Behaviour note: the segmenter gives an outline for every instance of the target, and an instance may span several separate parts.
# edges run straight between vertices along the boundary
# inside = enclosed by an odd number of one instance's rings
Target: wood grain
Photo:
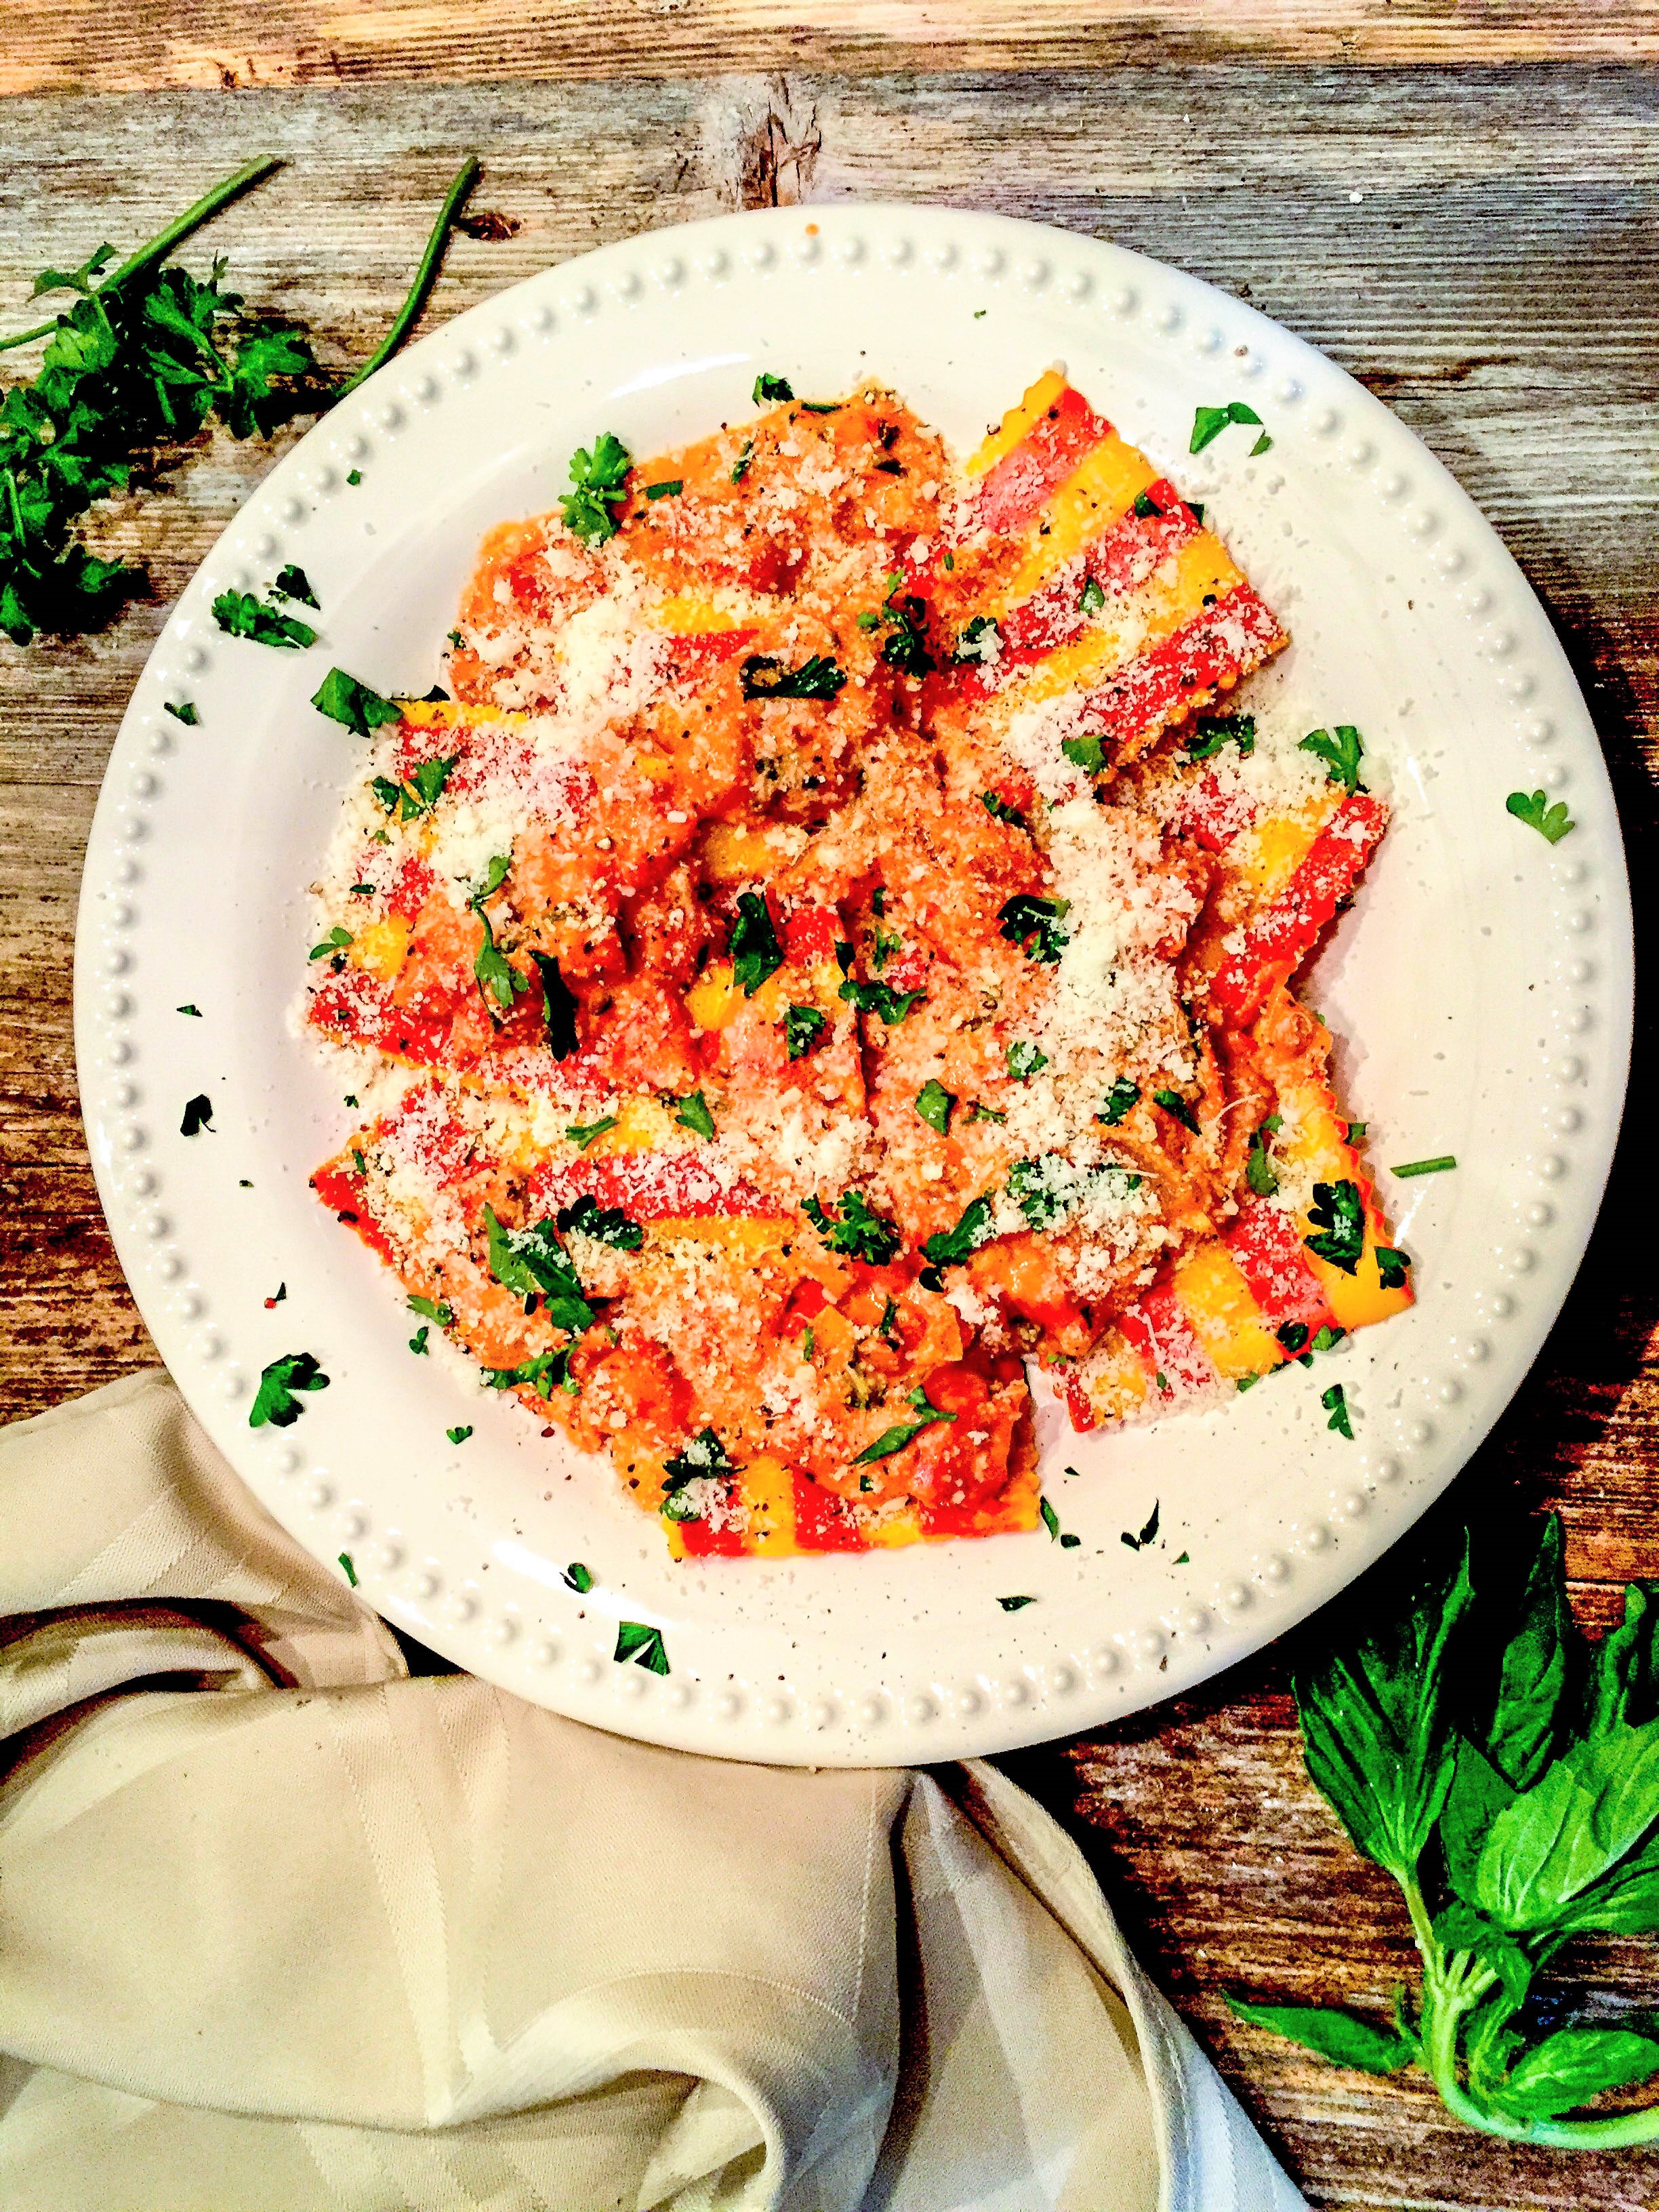
[[[1158,254],[1252,300],[1360,375],[1446,460],[1503,532],[1560,627],[1601,730],[1630,838],[1644,941],[1651,940],[1659,611],[1650,550],[1659,532],[1659,276],[1651,245],[1659,187],[1655,82],[1626,68],[1532,65],[1528,55],[1649,34],[1645,10],[1486,10],[1504,70],[1420,66],[1429,38],[1464,37],[1469,9],[1354,8],[1341,20],[1414,68],[1325,65],[1333,9],[1237,8],[1196,61],[1172,10],[1140,11],[1170,37],[1158,68],[1054,71],[1023,46],[1024,76],[879,74],[863,45],[838,75],[702,76],[742,10],[684,8],[659,19],[661,82],[629,81],[638,50],[619,52],[608,82],[487,85],[343,82],[325,88],[13,99],[3,111],[9,159],[0,177],[0,319],[21,319],[32,270],[143,236],[207,184],[262,147],[288,153],[291,167],[227,217],[192,258],[223,249],[250,298],[302,317],[331,362],[362,358],[392,313],[447,176],[475,145],[487,165],[474,205],[495,236],[458,240],[430,312],[445,316],[543,265],[633,231],[777,198],[929,199],[1038,217]],[[1300,1769],[1287,1668],[1327,1632],[1318,1621],[1196,1697],[1015,1765],[1080,1832],[1139,1947],[1316,2206],[1468,2212],[1629,2212],[1659,2203],[1659,2161],[1646,2154],[1568,2160],[1492,2144],[1456,2127],[1423,2087],[1326,2070],[1231,2019],[1222,1995],[1346,1998],[1377,2018],[1413,1958],[1396,1894],[1349,1849]],[[170,600],[273,456],[217,437],[100,522],[100,540],[149,562],[153,592],[105,636],[0,656],[0,1407],[29,1413],[153,1358],[101,1228],[76,1108],[70,1032],[70,957],[81,845],[118,714]],[[1638,1219],[1647,1184],[1638,1130],[1622,1152],[1590,1264],[1518,1401],[1442,1508],[1370,1577],[1385,1602],[1434,1533],[1472,1519],[1503,1534],[1550,1504],[1563,1511],[1579,1609],[1602,1625],[1625,1576],[1659,1571],[1659,1310]],[[222,15],[187,5],[172,10],[166,76],[157,10],[102,21],[81,82],[173,82]],[[4,35],[29,84],[65,85],[76,17],[12,4]],[[444,68],[465,76],[515,16],[495,6],[422,19]],[[1580,1964],[1603,2000],[1656,1996],[1654,1954],[1626,1946]],[[371,74],[410,75],[407,14],[344,9],[338,21],[388,31]],[[524,76],[598,64],[595,11],[573,8],[561,55]],[[871,9],[858,20],[919,40],[930,12]],[[1270,19],[1293,68],[1236,58]],[[1008,10],[1038,41],[1074,18]],[[261,9],[269,54],[298,11]],[[1101,37],[1128,37],[1128,17],[1103,9]]]
[[[542,82],[720,74],[736,65],[763,71],[931,72],[1268,60],[1301,64],[1493,66],[1544,61],[1650,62],[1659,52],[1659,5],[1646,0],[149,0],[115,11],[96,0],[9,0],[0,27],[0,91],[132,91],[177,86],[219,88],[428,80]]]

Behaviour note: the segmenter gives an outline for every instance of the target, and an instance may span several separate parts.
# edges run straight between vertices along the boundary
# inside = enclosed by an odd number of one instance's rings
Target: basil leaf
[[[1486,1833],[1497,1814],[1515,1801],[1517,1792],[1468,1737],[1457,1736],[1450,1744],[1455,1771],[1440,1817],[1439,1833],[1449,1881],[1459,1897],[1468,1901],[1474,1897],[1476,1869]]]
[[[1538,1779],[1550,1761],[1567,1683],[1569,1655],[1574,1632],[1566,1600],[1562,1563],[1562,1532],[1559,1516],[1553,1514],[1547,1518],[1522,1591],[1519,1624],[1503,1655],[1497,1703],[1487,1735],[1486,1751],[1493,1764],[1516,1790],[1526,1790]]]
[[[1280,2034],[1337,2064],[1381,2075],[1398,2072],[1418,2057],[1416,2044],[1396,2032],[1380,2028],[1338,2008],[1271,2005],[1250,2002],[1228,1995],[1225,2001],[1234,2014],[1248,2022]]]
[[[1659,1712],[1659,1584],[1640,1583],[1626,1586],[1623,1620],[1609,1632],[1592,1655],[1586,1688],[1583,1731],[1586,1735],[1601,1733],[1618,1724],[1641,1725]]]
[[[1520,2118],[1544,2118],[1582,2106],[1602,2093],[1646,2081],[1659,2070],[1659,2040],[1624,2029],[1568,2027],[1548,2036],[1518,2060],[1491,2099],[1499,2110]]]
[[[1518,1931],[1552,1929],[1577,1897],[1611,1870],[1659,1817],[1659,1721],[1635,1729],[1620,1726],[1565,1750],[1534,1786],[1498,1814],[1488,1830],[1475,1869],[1473,1901],[1502,1927]]]
[[[1403,1622],[1363,1641],[1348,1655],[1339,1654],[1296,1683],[1308,1769],[1358,1848],[1401,1881],[1412,1877],[1446,1801],[1455,1767],[1445,1677],[1448,1648],[1473,1602],[1466,1550],[1449,1579],[1430,1586]]]

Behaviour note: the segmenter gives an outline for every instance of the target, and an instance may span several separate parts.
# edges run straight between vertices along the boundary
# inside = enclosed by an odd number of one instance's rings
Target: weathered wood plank
[[[671,82],[388,86],[9,101],[0,196],[0,297],[18,320],[33,268],[144,236],[206,185],[266,144],[292,164],[191,251],[197,266],[222,247],[249,297],[305,319],[331,362],[361,358],[385,325],[459,155],[477,144],[487,162],[476,206],[501,211],[509,236],[457,241],[431,313],[443,316],[545,264],[638,228],[778,198],[881,196],[994,208],[1113,238],[1206,275],[1314,339],[1380,392],[1448,463],[1498,526],[1554,614],[1588,689],[1626,808],[1638,884],[1654,877],[1653,735],[1659,727],[1659,597],[1650,555],[1659,506],[1659,277],[1650,245],[1659,184],[1653,80],[1625,69],[1267,69],[1224,63],[1091,72],[696,79],[685,44],[738,14],[692,8],[652,17]],[[1659,2170],[1648,2157],[1566,2161],[1489,2144],[1455,2127],[1424,2089],[1329,2072],[1232,2021],[1221,1994],[1344,1998],[1376,2014],[1413,1958],[1397,1897],[1345,1844],[1300,1769],[1286,1668],[1320,1626],[1176,1706],[1019,1765],[1052,1804],[1073,1813],[1138,1943],[1316,2206],[1552,2212],[1659,2203]],[[73,1097],[69,962],[81,843],[121,707],[171,599],[273,456],[216,438],[100,521],[101,544],[149,562],[153,592],[104,636],[0,658],[0,1418],[35,1410],[153,1358],[100,1222]],[[1605,1624],[1624,1577],[1653,1571],[1659,1552],[1659,1315],[1626,1225],[1646,1200],[1646,1167],[1631,1142],[1586,1276],[1516,1403],[1435,1520],[1517,1522],[1547,1504],[1563,1510],[1580,1612]],[[87,36],[100,67],[132,64],[159,18],[152,10]],[[1643,1956],[1624,1948],[1595,1962],[1598,1990],[1652,1996]],[[211,8],[173,9],[178,69],[212,42]],[[1406,27],[1464,36],[1468,10],[1417,9]],[[1576,36],[1636,23],[1629,9],[1584,8]],[[1232,38],[1256,36],[1269,11],[1253,3],[1223,14]],[[390,75],[406,74],[408,18],[391,10]],[[1274,35],[1311,39],[1312,10],[1284,8]],[[1399,36],[1381,6],[1353,11],[1367,37]],[[568,58],[600,14],[573,8]],[[1069,15],[1044,13],[1077,52]],[[517,20],[482,8],[485,32]]]
[[[0,91],[128,91],[172,86],[222,88],[374,81],[535,81],[713,75],[732,69],[872,72],[1202,64],[1232,59],[1437,66],[1575,60],[1632,64],[1659,54],[1659,9],[1645,0],[1426,0],[1411,7],[1389,0],[333,0],[325,9],[302,0],[153,0],[115,12],[86,0],[8,0],[0,47]]]

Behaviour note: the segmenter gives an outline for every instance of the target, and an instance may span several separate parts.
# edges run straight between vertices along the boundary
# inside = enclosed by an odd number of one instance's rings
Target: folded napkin
[[[984,1762],[934,1772],[786,1771],[689,1757],[578,1726],[464,1674],[411,1679],[389,1629],[270,1519],[194,1424],[167,1377],[152,1373],[0,1434],[0,2204],[21,2212],[1295,2212],[1302,2204],[1221,2081],[1129,1955],[1081,1854],[1036,1804]]]

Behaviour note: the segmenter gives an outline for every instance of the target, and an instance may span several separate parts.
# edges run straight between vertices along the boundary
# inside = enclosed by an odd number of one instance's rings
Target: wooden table
[[[303,319],[331,362],[362,358],[384,326],[459,155],[480,150],[493,237],[457,240],[428,325],[547,264],[617,237],[745,204],[871,195],[992,209],[1108,237],[1199,272],[1306,335],[1384,398],[1449,464],[1507,539],[1560,628],[1604,738],[1649,930],[1659,658],[1659,257],[1658,8],[1631,0],[1144,0],[1131,11],[1105,0],[800,0],[787,8],[744,0],[585,0],[538,14],[529,0],[341,0],[325,15],[294,0],[236,8],[221,0],[8,0],[0,25],[0,294],[16,327],[35,267],[76,263],[104,236],[131,245],[255,151],[281,151],[290,165],[212,234],[250,299]],[[1231,2021],[1222,1991],[1376,2005],[1415,1963],[1395,1892],[1346,1845],[1302,1771],[1286,1678],[1319,1622],[1199,1694],[1084,1741],[1012,1763],[1082,1834],[1137,1944],[1316,2205],[1376,2208],[1650,2208],[1659,2202],[1659,2155],[1561,2159],[1498,2146],[1452,2124],[1425,2087],[1328,2070]],[[102,1227],[76,1104],[70,1036],[70,939],[82,842],[118,716],[171,600],[272,457],[219,436],[99,526],[102,542],[149,562],[153,591],[105,635],[0,653],[0,1227],[7,1297],[0,1320],[0,1402],[9,1417],[40,1410],[154,1358]],[[1520,1527],[1547,1505],[1561,1510],[1582,1616],[1605,1623],[1624,1577],[1659,1572],[1659,1330],[1636,1143],[1628,1139],[1584,1279],[1516,1403],[1432,1522]],[[1653,1952],[1628,1944],[1584,1962],[1597,1990],[1652,2002],[1659,1990]],[[1387,1585],[1422,1556],[1415,1539],[1376,1572]]]

